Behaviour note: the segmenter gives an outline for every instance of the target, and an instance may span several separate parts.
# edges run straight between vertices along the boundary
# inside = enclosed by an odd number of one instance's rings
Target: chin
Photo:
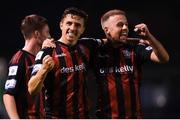
[[[77,42],[77,39],[75,38],[71,39],[68,39],[69,43],[73,44]]]
[[[125,40],[119,40],[121,39],[114,41],[117,43],[127,43],[127,41]]]
[[[115,41],[120,42],[124,42],[126,40],[122,39],[118,39]]]
[[[71,42],[75,41],[75,38],[69,38],[68,41]]]

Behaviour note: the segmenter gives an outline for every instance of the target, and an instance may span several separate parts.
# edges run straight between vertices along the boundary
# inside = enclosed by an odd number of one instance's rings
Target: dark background
[[[103,13],[111,9],[120,9],[124,10],[127,14],[130,30],[130,36],[134,36],[132,31],[135,24],[142,23],[146,23],[150,31],[164,46],[167,50],[170,56],[170,60],[169,63],[161,65],[150,63],[145,64],[143,71],[142,84],[141,88],[142,100],[142,106],[143,114],[144,118],[180,118],[180,78],[179,63],[180,57],[179,50],[179,46],[180,22],[180,4],[176,1],[165,0],[161,2],[157,0],[89,0],[55,0],[57,1],[49,0],[50,1],[42,0],[29,0],[19,1],[7,0],[1,2],[0,7],[0,61],[3,61],[3,64],[0,64],[0,68],[8,63],[13,54],[19,49],[24,46],[24,41],[19,29],[22,18],[27,15],[32,14],[38,14],[43,16],[48,19],[52,37],[58,39],[60,35],[59,24],[59,19],[64,9],[68,7],[73,6],[78,7],[84,10],[89,14],[89,18],[87,28],[85,32],[84,36],[99,38],[105,37],[100,25],[100,18]],[[96,94],[95,87],[95,83],[93,79],[89,79],[90,96],[93,101],[95,101]],[[3,86],[5,77],[1,77],[0,88],[2,94],[4,84]],[[94,118],[94,102],[91,103],[93,104],[92,111],[92,115]],[[4,111],[2,106],[0,103],[0,111]],[[5,118],[1,112],[0,114],[0,118]],[[3,71],[7,71],[4,68]]]

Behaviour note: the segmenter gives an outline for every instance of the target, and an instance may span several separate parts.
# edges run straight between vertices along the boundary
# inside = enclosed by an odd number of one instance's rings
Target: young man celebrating
[[[98,88],[97,86],[98,92],[97,118],[102,118],[110,119],[127,118],[141,118],[141,107],[139,89],[140,85],[141,71],[142,64],[147,61],[151,61],[159,63],[163,63],[168,62],[169,58],[168,54],[162,45],[149,31],[146,25],[143,23],[136,25],[134,31],[138,33],[143,39],[139,40],[139,44],[134,44],[136,41],[128,38],[128,33],[129,31],[128,26],[128,22],[124,11],[118,10],[111,10],[104,14],[101,18],[101,24],[104,31],[108,40],[108,43],[102,47],[100,47],[96,54],[95,60],[94,64],[96,65],[95,69],[97,80]]]
[[[28,84],[28,89],[31,94],[35,94],[39,92],[44,85],[45,90],[46,102],[45,113],[46,111],[46,118],[89,118],[89,114],[88,101],[86,86],[86,79],[87,67],[89,63],[90,57],[92,52],[96,50],[101,43],[101,41],[95,40],[85,40],[80,41],[78,40],[81,35],[84,32],[87,20],[87,14],[83,11],[77,8],[70,7],[66,9],[63,14],[60,21],[60,28],[62,32],[62,35],[56,43],[55,41],[56,47],[55,49],[46,48],[48,49],[43,49],[37,54],[36,59],[36,63],[33,69],[32,76]],[[54,61],[54,63],[49,61],[51,57]]]

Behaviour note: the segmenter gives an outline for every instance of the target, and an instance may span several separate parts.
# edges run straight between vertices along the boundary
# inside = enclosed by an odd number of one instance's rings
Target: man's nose
[[[50,40],[51,36],[50,33],[49,35],[48,33],[47,38],[49,38]]]
[[[75,30],[76,28],[76,27],[73,23],[70,27],[71,30]]]
[[[123,29],[128,29],[128,27],[125,23],[122,28]]]

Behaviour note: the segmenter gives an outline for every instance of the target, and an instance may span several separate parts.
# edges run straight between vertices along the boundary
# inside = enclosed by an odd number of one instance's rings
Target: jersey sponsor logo
[[[85,64],[83,62],[82,64],[73,66],[71,67],[63,67],[60,69],[61,73],[72,73],[73,72],[85,70]]]
[[[99,71],[100,74],[115,73],[125,74],[128,73],[133,73],[133,66],[123,65],[125,66],[119,67],[116,66],[114,67],[100,68]]]
[[[38,71],[41,67],[42,64],[38,64],[34,65],[32,72],[32,74],[33,74]]]
[[[150,50],[153,48],[150,46],[146,47],[145,49],[149,51]]]
[[[18,66],[11,66],[10,68],[9,66],[9,71],[8,76],[12,76],[17,74]]]
[[[56,57],[65,57],[67,55],[65,53],[61,53],[61,54],[56,55]]]
[[[7,80],[5,84],[5,88],[6,90],[11,88],[15,88],[16,84],[16,80],[14,79],[9,79],[11,80]]]
[[[44,52],[45,51],[39,51],[36,56],[35,60],[40,60]]]

